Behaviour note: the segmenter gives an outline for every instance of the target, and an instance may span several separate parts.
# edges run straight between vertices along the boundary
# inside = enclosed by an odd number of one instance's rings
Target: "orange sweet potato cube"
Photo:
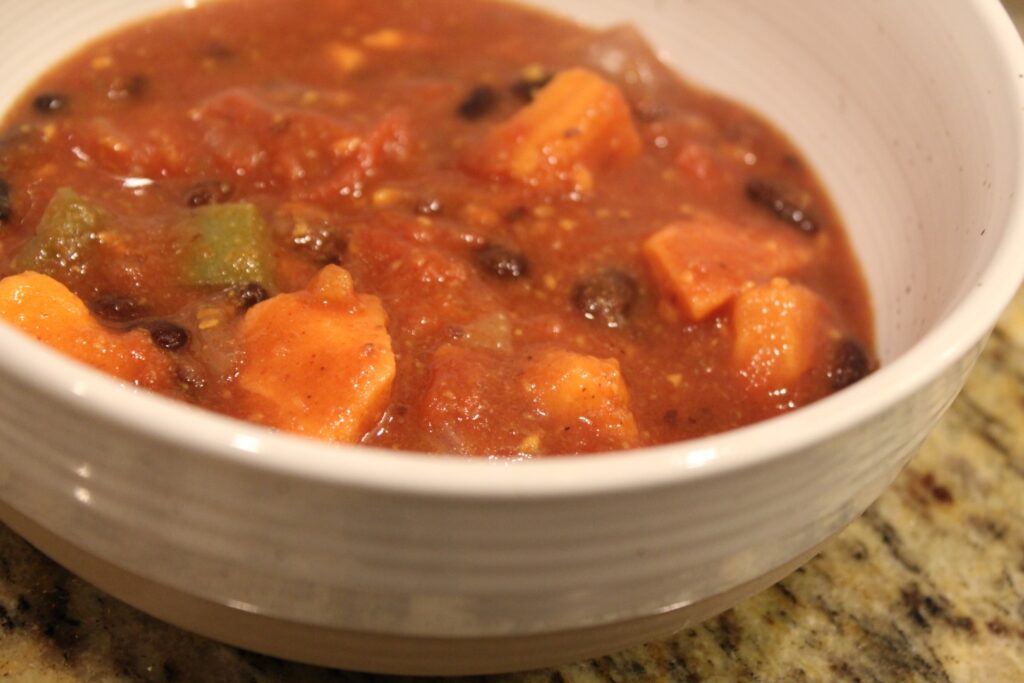
[[[240,347],[244,355],[239,369],[238,384],[245,392],[242,398],[244,417],[281,429],[338,442],[356,443],[380,418],[388,402],[396,367],[384,310],[378,298],[355,293],[350,273],[335,265],[325,266],[304,291],[276,296],[249,309],[240,330]]]
[[[169,388],[174,382],[173,366],[165,354],[154,345],[146,332],[140,329],[124,332],[109,330],[95,320],[83,302],[65,286],[49,276],[29,271],[0,280],[0,319],[53,348],[95,368],[131,383],[156,390]]]
[[[551,424],[548,431],[559,437],[567,437],[575,443],[594,448],[624,448],[636,445],[638,438],[637,424],[631,409],[629,392],[621,373],[618,361],[561,350],[548,350],[534,355],[527,366],[522,379],[523,386],[537,409]],[[571,435],[564,432],[575,430]]]
[[[647,239],[643,246],[643,253],[661,290],[673,300],[683,314],[696,321],[703,320],[733,299],[747,283],[764,281],[774,276],[786,275],[809,262],[812,254],[810,245],[801,243],[801,236],[790,237],[782,234],[758,235],[715,217],[701,216],[691,221],[669,225]]]
[[[641,152],[641,142],[631,117],[630,107],[619,88],[592,72],[579,67],[561,73],[537,94],[535,100],[509,119],[493,129],[467,155],[465,161],[468,168],[483,175],[510,178],[548,192],[571,191],[586,193],[593,188],[594,174],[605,163],[629,158]]]
[[[828,330],[828,311],[822,299],[810,289],[776,277],[769,283],[744,289],[737,298],[733,310],[734,341],[732,360],[735,368],[754,388],[777,389],[791,385],[812,368],[821,355]]]

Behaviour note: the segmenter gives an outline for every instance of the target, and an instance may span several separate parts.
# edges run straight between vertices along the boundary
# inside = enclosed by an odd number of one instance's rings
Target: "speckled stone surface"
[[[670,638],[600,659],[549,670],[494,677],[495,683],[678,681],[811,681],[967,683],[1024,682],[1024,289],[1001,321],[963,392],[906,471],[866,514],[826,546],[821,554],[782,582],[714,619]],[[227,647],[163,624],[102,593],[48,560],[7,528],[0,525],[0,679],[46,683],[165,681],[274,682],[378,681],[385,678],[296,665]],[[1011,12],[1024,19],[1024,0],[1006,0]]]

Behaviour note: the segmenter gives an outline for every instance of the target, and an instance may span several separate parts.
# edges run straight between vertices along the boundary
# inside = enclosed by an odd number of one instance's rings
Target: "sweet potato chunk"
[[[153,343],[145,331],[116,332],[103,327],[93,317],[83,302],[62,284],[48,276],[33,272],[26,272],[0,280],[0,318],[47,345],[97,369],[136,385],[157,390],[170,387],[174,381],[174,370],[170,361]]]
[[[246,394],[242,398],[244,417],[281,429],[340,442],[358,442],[381,416],[387,404],[395,371],[395,360],[386,326],[386,314],[376,296],[355,294],[349,273],[336,265],[325,266],[304,291],[276,296],[250,309],[241,326],[240,346],[244,355],[237,381]]]
[[[756,236],[736,226],[716,218],[704,216],[689,222],[669,225],[647,239],[643,246],[644,255],[661,289],[672,298],[683,313],[695,321],[703,320],[734,298],[746,283],[764,281],[774,276],[787,275],[810,261],[811,246],[799,243],[801,238],[786,235]]]
[[[735,338],[732,356],[734,366],[755,388],[778,389],[792,384],[808,371],[821,356],[828,330],[828,311],[822,299],[810,289],[794,284],[782,278],[775,278],[770,283],[747,288],[736,299],[733,314]]]
[[[567,440],[591,450],[634,446],[638,441],[638,430],[630,405],[629,393],[617,361],[560,350],[548,350],[535,355],[523,374],[522,384],[537,410],[551,423],[546,431],[563,441]]]
[[[487,175],[510,178],[549,192],[566,191],[589,192],[593,187],[593,175],[604,163],[629,158],[639,153],[641,142],[631,118],[629,105],[616,86],[587,69],[576,68],[562,72],[538,93],[534,101],[508,120],[493,129],[466,158],[467,166],[473,171]]]

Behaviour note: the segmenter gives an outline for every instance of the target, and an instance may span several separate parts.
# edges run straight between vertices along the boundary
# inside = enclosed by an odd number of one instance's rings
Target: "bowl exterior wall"
[[[827,440],[764,465],[647,489],[574,496],[490,499],[376,492],[293,477],[207,456],[113,422],[104,423],[0,374],[0,501],[87,552],[161,584],[239,609],[288,620],[359,631],[426,636],[497,636],[534,633],[597,625],[654,614],[704,599],[761,576],[820,543],[859,515],[891,482],[958,391],[977,352],[975,348],[929,386],[894,408]],[[680,444],[680,457],[694,456]]]

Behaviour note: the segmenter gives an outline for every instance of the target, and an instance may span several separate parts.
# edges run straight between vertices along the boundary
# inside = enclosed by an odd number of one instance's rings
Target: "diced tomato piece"
[[[661,289],[673,299],[681,311],[695,321],[703,320],[733,299],[747,282],[763,282],[774,276],[790,274],[808,263],[812,256],[811,245],[802,242],[802,237],[782,234],[757,234],[713,217],[703,216],[689,222],[669,225],[647,239],[643,246],[644,255]]]
[[[638,430],[630,405],[629,393],[617,361],[561,350],[547,350],[534,355],[528,364],[522,378],[522,385],[534,406],[542,416],[541,422],[546,428],[542,439],[550,452],[627,448],[638,444]]]
[[[247,92],[239,90],[231,90],[215,97],[204,104],[198,111],[197,121],[201,126],[206,144],[232,174],[250,175],[270,164],[263,138],[270,134],[274,119],[272,111]]]
[[[243,90],[231,90],[208,101],[200,110],[199,119],[206,129],[206,139],[215,153],[236,172],[242,171],[247,175],[264,172],[284,181],[299,181],[311,176],[322,178],[332,167],[332,163],[337,156],[350,154],[358,149],[357,131],[326,115],[314,112],[301,112],[272,105]]]
[[[372,226],[362,226],[353,231],[348,252],[381,278],[380,288],[388,292],[392,291],[410,298],[409,293],[417,287],[427,287],[441,285],[449,287],[462,285],[473,277],[467,262],[453,256],[432,243],[431,232],[424,230],[420,240],[397,222],[382,221]]]
[[[138,329],[127,332],[118,332],[107,329],[95,320],[83,302],[62,284],[50,277],[32,271],[0,279],[0,318],[51,347],[95,368],[138,386],[159,390],[170,388],[174,382],[175,372],[172,364],[165,354],[154,345],[146,332]]]
[[[365,130],[324,113],[269,103],[244,90],[232,90],[211,99],[200,110],[198,119],[205,131],[205,141],[230,172],[279,182],[297,191],[299,197],[317,199],[358,193],[365,179],[378,172],[387,160],[405,158],[409,141],[408,117],[400,112],[394,112],[382,118],[375,127]]]
[[[346,162],[336,164],[334,175],[329,176],[321,183],[314,185],[303,195],[312,199],[326,198],[341,195],[349,188],[357,188],[370,177],[378,174],[383,167],[390,162],[400,162],[408,158],[411,138],[409,117],[404,111],[395,111],[386,115],[372,128],[355,142],[351,143],[355,149],[343,147],[341,156]]]
[[[155,179],[180,176],[188,172],[191,163],[197,155],[198,140],[191,135],[187,122],[158,112],[153,112],[136,120],[120,120],[116,123],[106,117],[96,117],[74,124],[69,130],[68,137],[75,154],[93,162],[102,169],[117,176]]]
[[[381,219],[374,224],[357,228],[351,235],[345,261],[359,282],[376,292],[396,314],[395,324],[401,327],[412,344],[418,338],[435,334],[439,330],[468,323],[495,309],[499,302],[493,290],[479,275],[469,262],[456,256],[438,242],[443,238],[432,230],[413,221]]]
[[[533,102],[492,130],[475,146],[464,160],[468,168],[483,175],[511,178],[547,192],[572,191],[587,193],[593,189],[594,174],[604,163],[631,158],[641,151],[641,142],[633,122],[627,101],[615,85],[586,69],[574,68],[561,73],[539,92]]]
[[[733,322],[735,337],[732,356],[734,366],[753,387],[773,390],[791,386],[813,367],[822,356],[827,339],[829,318],[827,307],[818,295],[806,287],[791,283],[783,278],[775,278],[770,283],[747,288],[737,297],[733,311]]]
[[[501,419],[500,408],[508,403],[510,385],[506,359],[480,349],[447,344],[440,347],[432,356],[429,377],[421,404],[422,425],[439,443],[440,447],[447,452],[470,454],[513,454],[517,440],[515,432],[506,428],[510,421]]]
[[[395,361],[387,328],[387,318],[381,303],[375,296],[356,294],[348,271],[330,264],[303,291],[276,296],[248,310],[241,327],[240,344],[244,357],[238,372],[238,385],[245,391],[241,398],[243,417],[280,429],[339,442],[356,443],[380,419],[388,402],[395,373]]]

